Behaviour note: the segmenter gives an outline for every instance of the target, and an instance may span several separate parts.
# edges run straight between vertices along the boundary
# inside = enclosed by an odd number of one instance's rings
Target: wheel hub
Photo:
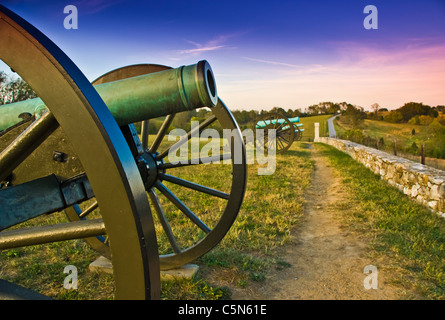
[[[158,153],[153,154],[147,151],[146,150],[143,154],[139,155],[136,159],[137,165],[141,174],[142,179],[144,183],[145,189],[148,191],[153,187],[158,178],[159,173],[165,173],[165,169],[158,169],[158,166],[165,162],[162,160],[157,160],[155,159]]]

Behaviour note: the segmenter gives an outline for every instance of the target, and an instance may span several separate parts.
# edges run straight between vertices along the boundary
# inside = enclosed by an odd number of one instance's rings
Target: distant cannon
[[[304,129],[300,127],[304,125],[300,121],[300,117],[289,118],[279,113],[266,113],[255,119],[255,129],[264,129],[264,135],[258,136],[257,134],[257,139],[261,140],[257,145],[264,146],[264,149],[273,148],[277,154],[288,150],[294,141],[301,141]],[[269,129],[275,130],[276,139],[270,139],[268,132]]]
[[[301,141],[303,135],[304,129],[303,127],[302,129],[303,123],[297,123],[293,122],[295,129],[295,140],[293,141]]]
[[[224,103],[219,99],[212,70],[206,61],[174,69],[168,66],[145,64],[123,67],[105,74],[91,84],[72,61],[48,38],[22,18],[0,5],[0,58],[23,78],[38,93],[39,98],[0,106],[0,250],[73,239],[86,239],[98,252],[112,259],[117,299],[157,299],[160,295],[160,270],[179,267],[205,254],[220,242],[232,225],[240,209],[244,195],[247,175],[244,143],[237,123]],[[224,129],[232,129],[231,148],[227,153],[206,158],[190,158],[178,163],[171,163],[168,156],[213,123],[218,123]],[[213,114],[178,141],[166,145],[165,138],[176,114],[207,106]],[[202,185],[182,177],[183,170],[207,171],[202,165],[218,159],[227,161],[216,168],[226,171],[224,188]],[[199,197],[183,200],[173,190],[180,188],[223,201],[212,209],[219,218],[207,219],[208,212],[197,212]],[[70,222],[27,228],[21,227],[23,223],[42,215],[65,210]],[[165,203],[181,212],[189,230],[180,235],[175,234],[172,225],[175,221],[165,209]],[[148,120],[163,117],[163,123],[150,145],[147,128]],[[159,236],[166,237],[169,248],[161,252],[157,245]],[[9,296],[11,287],[0,280],[0,296]],[[141,141],[133,123],[143,121]],[[13,287],[14,295],[22,289]]]

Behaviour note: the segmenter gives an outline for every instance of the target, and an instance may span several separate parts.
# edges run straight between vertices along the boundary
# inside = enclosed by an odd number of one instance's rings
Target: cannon
[[[294,128],[294,141],[301,141],[303,132],[305,130],[302,128],[303,124],[302,123],[298,123],[300,122],[300,118],[298,117],[294,117],[292,118],[288,118],[288,122],[289,120],[292,124]],[[285,126],[281,129],[286,130],[287,128],[287,126]],[[281,119],[279,119],[283,121],[285,120]]]
[[[232,225],[240,209],[245,191],[247,175],[244,143],[238,125],[227,107],[218,96],[213,72],[207,60],[177,68],[152,64],[141,64],[123,67],[109,72],[90,83],[75,64],[49,39],[32,25],[0,4],[0,58],[27,82],[40,97],[0,106],[0,250],[66,240],[85,239],[96,251],[112,259],[116,299],[156,299],[160,297],[160,271],[181,266],[205,254],[221,241]],[[189,153],[190,158],[179,162],[169,162],[169,154],[174,153],[199,133],[217,122],[222,129],[230,129],[229,150],[224,153],[203,158]],[[204,107],[211,109],[211,116],[173,143],[166,141],[167,133],[177,114]],[[192,180],[193,175],[207,170],[206,164],[224,159],[215,165],[223,181],[217,186],[203,185]],[[25,228],[26,222],[43,215],[51,216],[54,212],[66,212],[67,221]],[[199,213],[199,197],[182,195],[182,189],[219,200],[210,219],[208,211]],[[30,290],[13,287],[0,279],[0,295],[8,297],[22,294],[29,298]],[[153,119],[162,119],[162,124],[151,142],[147,129]],[[179,235],[175,233],[176,224],[183,224],[187,229]],[[134,125],[142,121],[141,138]],[[168,245],[159,248],[159,238],[165,238]],[[42,296],[36,293],[33,298]]]
[[[296,118],[291,118],[289,119],[293,124],[295,128],[295,132],[294,141],[301,141],[303,134],[304,130],[303,125],[302,123],[298,123],[299,121],[299,117],[294,117]],[[293,119],[297,119],[298,120],[293,120]]]
[[[257,135],[256,139],[260,140],[256,145],[263,146],[265,150],[273,148],[277,154],[288,150],[294,141],[301,141],[304,128],[300,128],[304,125],[300,121],[299,117],[289,118],[279,113],[270,112],[272,113],[261,114],[254,122],[255,124],[255,129],[264,129],[264,134],[260,136]],[[275,130],[275,139],[271,140],[269,139],[268,132],[269,129]]]

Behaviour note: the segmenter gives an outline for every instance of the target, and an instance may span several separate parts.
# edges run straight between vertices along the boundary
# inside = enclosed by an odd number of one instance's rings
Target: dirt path
[[[263,283],[256,283],[251,287],[244,289],[235,289],[232,298],[236,300],[249,299],[283,300],[312,299],[322,300],[329,299],[385,299],[390,300],[398,298],[396,290],[385,282],[385,272],[378,270],[377,289],[364,289],[364,281],[368,274],[363,273],[366,265],[373,265],[373,261],[367,258],[366,242],[353,233],[344,228],[340,228],[336,215],[336,203],[340,203],[349,196],[345,191],[339,180],[333,173],[333,169],[328,166],[325,160],[313,152],[315,167],[312,186],[307,192],[305,211],[305,220],[294,232],[294,242],[283,249],[282,257],[292,266],[272,272]]]

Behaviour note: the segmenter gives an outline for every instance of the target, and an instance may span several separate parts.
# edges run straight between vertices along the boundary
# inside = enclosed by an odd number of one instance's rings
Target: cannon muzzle
[[[109,109],[119,126],[180,112],[205,107],[213,108],[218,100],[215,81],[212,70],[208,62],[204,60],[196,64],[139,76],[131,78],[96,85],[95,88]],[[0,131],[8,128],[21,121],[20,114],[27,113],[39,115],[47,108],[41,98],[37,98],[0,106]]]

